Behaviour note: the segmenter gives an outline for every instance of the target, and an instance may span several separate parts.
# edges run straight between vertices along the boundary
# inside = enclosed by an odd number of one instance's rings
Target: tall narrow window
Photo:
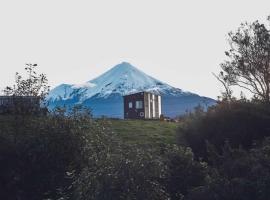
[[[132,108],[133,106],[132,102],[129,102],[128,106],[129,104],[129,108]]]
[[[136,109],[142,109],[143,107],[143,102],[141,101],[136,101]]]

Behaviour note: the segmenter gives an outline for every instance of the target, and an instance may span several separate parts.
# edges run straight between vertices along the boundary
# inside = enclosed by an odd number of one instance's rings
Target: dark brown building
[[[32,96],[0,96],[0,114],[11,113],[31,113],[40,111],[40,97]]]
[[[152,93],[148,92],[141,92],[137,93],[124,96],[124,118],[127,119],[159,119],[161,114],[161,97],[160,95],[156,95]]]

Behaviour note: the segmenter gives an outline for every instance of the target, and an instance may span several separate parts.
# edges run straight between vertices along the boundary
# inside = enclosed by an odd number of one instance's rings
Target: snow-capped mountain
[[[98,77],[85,83],[69,85],[70,84],[63,84],[53,89],[49,94],[49,98],[54,100],[57,99],[69,99],[79,94],[81,95],[80,101],[83,101],[96,95],[101,98],[107,98],[113,94],[117,94],[124,95],[141,91],[151,91],[160,94],[170,94],[174,96],[185,95],[185,93],[181,90],[173,87],[154,78],[149,76],[143,72],[128,63],[124,62],[117,65],[105,73]]]
[[[163,108],[164,114],[172,117],[183,113],[183,111],[189,111],[199,104],[207,105],[211,105],[216,102],[209,98],[199,96],[189,92],[185,92],[180,89],[173,87],[150,76],[126,62],[117,65],[108,71],[96,78],[87,82],[80,84],[62,84],[53,89],[49,94],[47,98],[50,103],[50,107],[52,108],[56,106],[79,104],[83,104],[92,108],[93,114],[97,116],[104,115],[111,117],[123,117],[123,100],[122,96],[131,93],[146,91],[150,91],[161,95],[163,100]]]

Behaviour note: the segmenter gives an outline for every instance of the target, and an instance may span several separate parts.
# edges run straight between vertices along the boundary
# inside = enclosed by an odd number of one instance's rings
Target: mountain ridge
[[[95,111],[94,114],[101,115],[115,116],[116,115],[103,109],[107,106],[104,104],[111,104],[114,102],[116,107],[121,110],[121,112],[117,111],[116,117],[122,117],[120,113],[123,113],[123,105],[121,108],[122,96],[132,93],[147,91],[155,93],[163,96],[165,101],[173,103],[171,106],[164,103],[165,108],[174,107],[178,107],[182,103],[185,108],[184,104],[186,104],[186,110],[192,110],[195,104],[197,105],[206,102],[213,104],[214,100],[207,97],[202,97],[196,94],[189,92],[185,92],[181,89],[171,86],[148,75],[127,62],[122,62],[95,78],[81,84],[62,84],[54,88],[49,94],[47,98],[50,103],[52,108],[56,106],[66,105],[83,104],[90,107]],[[169,112],[164,114],[172,116]],[[183,112],[179,111],[179,115]]]

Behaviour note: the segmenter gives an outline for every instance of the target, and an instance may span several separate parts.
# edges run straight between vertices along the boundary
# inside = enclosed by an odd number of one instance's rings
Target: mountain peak
[[[58,87],[51,91],[50,96],[55,98],[55,96],[66,97],[73,98],[75,94],[78,96],[77,92],[81,93],[80,94],[80,101],[84,101],[85,99],[90,98],[94,96],[103,97],[108,97],[115,94],[122,95],[142,91],[151,91],[160,94],[183,95],[182,90],[175,88],[152,77],[146,74],[129,63],[127,62],[122,62],[113,67],[109,70],[96,78],[89,81],[85,83],[81,84],[72,85],[64,87]],[[73,90],[76,92],[74,94]]]
[[[118,67],[116,66],[120,67],[133,67],[133,68],[135,67],[128,62],[122,61],[124,62],[122,62],[114,67]]]
[[[126,93],[130,90],[133,91],[137,88],[141,88],[140,89],[156,85],[157,80],[149,76],[129,63],[127,62],[123,62],[119,64],[118,64],[105,73],[94,79],[89,81],[89,83],[93,83],[101,87],[102,87],[103,91],[106,90],[111,90],[117,89],[118,92],[122,94]]]
[[[111,69],[111,70],[124,71],[128,71],[132,70],[130,71],[134,70],[132,71],[138,70],[138,69],[129,63],[127,62],[123,62],[118,64],[112,68]]]

